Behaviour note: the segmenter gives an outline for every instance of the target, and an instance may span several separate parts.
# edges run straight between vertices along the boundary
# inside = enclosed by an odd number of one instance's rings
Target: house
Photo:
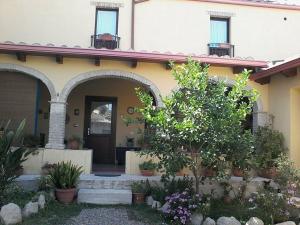
[[[274,127],[284,133],[291,157],[300,167],[300,142],[298,137],[300,108],[298,103],[300,98],[299,83],[299,58],[289,61],[281,61],[300,52],[300,6],[261,1],[241,0],[72,0],[57,1],[43,0],[12,0],[0,2],[0,120],[2,124],[11,118],[15,126],[25,117],[27,122],[26,133],[40,137],[42,148],[37,155],[32,156],[24,165],[26,174],[38,174],[45,163],[52,163],[62,160],[70,160],[84,167],[86,173],[116,168],[129,174],[137,174],[139,158],[133,150],[139,150],[137,128],[144,128],[140,125],[133,127],[125,125],[124,117],[136,117],[133,108],[140,105],[135,93],[135,87],[143,87],[153,95],[156,106],[162,106],[161,97],[169,94],[177,85],[171,75],[169,60],[182,64],[190,56],[203,63],[210,64],[209,74],[227,82],[230,87],[235,76],[245,68],[250,69],[254,72],[247,87],[259,90],[260,96],[249,119],[249,126],[253,129],[268,124],[270,115],[274,115]],[[69,150],[66,141],[73,136],[79,136],[84,142],[80,150]],[[275,64],[268,68],[271,61]],[[116,164],[120,167],[109,167]]]

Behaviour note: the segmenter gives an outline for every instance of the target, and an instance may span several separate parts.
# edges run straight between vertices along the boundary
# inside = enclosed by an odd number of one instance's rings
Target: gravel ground
[[[147,225],[147,224],[137,221],[133,221],[129,219],[128,214],[126,209],[120,208],[97,208],[93,209],[86,209],[82,210],[80,214],[77,216],[70,219],[66,224],[67,225]]]

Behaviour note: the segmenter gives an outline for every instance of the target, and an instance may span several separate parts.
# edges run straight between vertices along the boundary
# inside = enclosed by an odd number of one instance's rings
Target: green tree
[[[230,160],[233,153],[233,144],[239,136],[244,136],[244,130],[242,124],[245,120],[246,116],[251,113],[252,107],[258,96],[256,90],[249,90],[246,88],[249,75],[249,71],[245,71],[236,77],[235,84],[229,89],[223,81],[215,80],[209,78],[208,73],[209,66],[203,65],[189,58],[187,63],[176,66],[172,63],[172,73],[178,84],[178,88],[172,92],[170,96],[163,98],[164,107],[153,107],[153,99],[147,92],[137,88],[137,95],[143,105],[138,109],[151,132],[148,138],[149,142],[149,147],[142,152],[147,155],[158,157],[160,161],[159,166],[160,169],[164,168],[167,175],[174,175],[174,168],[179,168],[188,167],[193,173],[196,183],[196,191],[199,192],[199,185],[202,178],[201,171],[201,164],[205,164],[213,167],[224,164],[224,161]],[[240,101],[246,97],[249,101]]]

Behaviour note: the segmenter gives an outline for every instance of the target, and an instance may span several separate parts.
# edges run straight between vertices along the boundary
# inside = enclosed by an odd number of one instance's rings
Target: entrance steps
[[[147,180],[147,177],[139,176],[133,176],[124,174],[120,176],[110,176],[112,177],[104,176],[86,175],[82,175],[78,184],[78,196],[77,201],[80,203],[84,203],[105,205],[126,204],[132,204],[132,197],[131,184],[136,181]],[[148,177],[148,179],[151,183],[160,181],[160,177],[159,176],[155,177]]]
[[[78,193],[77,202],[80,203],[98,204],[105,205],[127,204],[132,204],[132,194],[131,190],[127,190],[107,189],[79,189]]]

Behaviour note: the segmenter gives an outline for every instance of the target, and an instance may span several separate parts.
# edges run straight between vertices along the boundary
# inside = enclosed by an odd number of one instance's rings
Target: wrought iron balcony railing
[[[210,55],[226,56],[227,55],[231,57],[234,57],[234,45],[232,45],[228,43],[209,43],[208,46],[209,51],[209,55]]]
[[[108,34],[104,34],[92,35],[91,38],[91,46],[97,48],[101,48],[114,49],[119,48],[120,39],[121,38],[116,35],[112,35],[107,33]]]

